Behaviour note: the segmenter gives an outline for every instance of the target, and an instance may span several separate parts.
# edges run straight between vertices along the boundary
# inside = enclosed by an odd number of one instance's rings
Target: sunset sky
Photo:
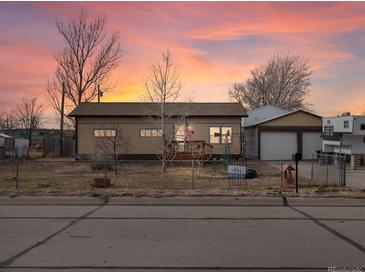
[[[244,80],[253,67],[263,63],[274,53],[288,53],[308,56],[314,71],[310,96],[306,100],[313,105],[313,110],[322,115],[335,115],[345,111],[360,114],[365,112],[365,2],[359,2],[217,2],[17,2],[0,2],[0,110],[10,109],[19,102],[19,98],[36,95],[45,102],[44,88],[48,78],[52,76],[55,68],[54,52],[63,48],[62,40],[55,27],[55,16],[70,16],[77,15],[83,6],[90,15],[105,13],[109,18],[108,30],[120,30],[125,54],[119,67],[113,74],[112,81],[115,86],[115,90],[104,97],[103,101],[139,101],[141,94],[143,77],[148,73],[148,65],[160,58],[161,50],[170,49],[175,57],[175,61],[184,83],[184,95],[192,96],[195,101],[229,101],[228,90],[233,83]],[[45,117],[52,116],[49,109]]]

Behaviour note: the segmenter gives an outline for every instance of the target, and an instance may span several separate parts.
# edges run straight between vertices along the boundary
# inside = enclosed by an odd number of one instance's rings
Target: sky
[[[113,73],[111,79],[114,89],[103,97],[102,101],[139,101],[143,90],[143,78],[148,75],[148,66],[160,59],[162,50],[169,49],[173,53],[174,61],[184,83],[183,97],[191,97],[196,101],[230,101],[228,91],[234,82],[243,82],[254,67],[264,63],[273,54],[287,53],[306,56],[309,60],[313,70],[311,91],[306,101],[311,104],[314,112],[324,116],[336,115],[348,111],[354,114],[365,113],[365,2],[0,2],[0,111],[13,109],[24,98],[36,96],[47,106],[45,116],[49,120],[52,116],[52,111],[48,106],[44,90],[48,79],[52,77],[56,66],[54,53],[63,48],[63,43],[55,25],[56,17],[76,16],[83,7],[91,15],[104,14],[108,16],[108,31],[120,30],[122,43],[125,53],[119,66]]]

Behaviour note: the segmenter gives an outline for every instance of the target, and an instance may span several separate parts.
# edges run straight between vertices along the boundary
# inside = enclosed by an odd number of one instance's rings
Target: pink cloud
[[[112,81],[116,86],[114,93],[106,95],[105,100],[138,100],[141,92],[142,79],[148,72],[148,65],[160,59],[160,51],[167,48],[172,50],[181,75],[186,84],[185,89],[187,93],[194,91],[197,100],[228,100],[227,90],[233,82],[244,80],[252,68],[264,62],[272,53],[289,52],[308,56],[315,71],[313,92],[309,99],[315,106],[325,114],[327,110],[324,101],[328,92],[340,94],[338,72],[335,67],[341,62],[342,70],[348,73],[363,68],[363,63],[357,60],[352,51],[339,45],[328,37],[365,27],[365,3],[325,2],[327,3],[292,2],[128,2],[33,2],[29,3],[7,4],[14,7],[4,20],[0,17],[0,87],[3,91],[0,95],[0,102],[38,92],[43,90],[49,76],[53,74],[55,66],[53,52],[63,46],[54,24],[55,15],[65,16],[76,15],[82,6],[92,15],[104,12],[109,18],[108,30],[120,30],[123,44],[127,52],[120,66],[113,74]],[[361,81],[354,81],[354,95],[346,105],[361,108],[359,101],[362,95]],[[341,103],[336,101],[329,109],[341,109]],[[344,67],[353,62],[357,67]]]

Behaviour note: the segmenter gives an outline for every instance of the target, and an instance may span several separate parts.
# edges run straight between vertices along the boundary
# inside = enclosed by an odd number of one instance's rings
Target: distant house
[[[279,108],[271,106],[266,106],[247,113],[249,117],[244,119],[244,131],[246,151],[248,159],[271,160],[292,160],[292,155],[298,152],[302,153],[303,159],[312,159],[312,154],[316,153],[317,150],[321,150],[322,117],[307,111],[301,109],[289,112]]]
[[[345,116],[331,117],[323,118],[323,151],[326,153],[331,153],[345,155],[349,155],[351,158],[351,167],[355,168],[360,165],[364,165],[365,157],[365,116],[348,115],[350,116]]]
[[[91,155],[95,153],[96,142],[102,138],[119,134],[124,137],[128,145],[126,151],[120,155],[120,158],[156,159],[156,154],[161,153],[161,127],[158,119],[160,112],[160,106],[155,103],[82,103],[68,115],[75,118],[77,122],[76,151],[77,155]],[[230,154],[239,157],[242,151],[241,132],[241,120],[246,114],[241,105],[237,103],[166,103],[166,112],[169,117],[166,130],[168,139],[178,143],[180,151],[185,152],[187,143],[197,141],[203,141],[213,146],[213,155],[218,156],[224,154],[227,147],[226,143],[230,143]],[[191,138],[186,135],[186,126],[192,131]]]

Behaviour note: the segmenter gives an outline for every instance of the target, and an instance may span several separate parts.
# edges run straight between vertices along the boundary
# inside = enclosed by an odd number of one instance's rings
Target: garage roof
[[[295,113],[302,112],[310,115],[315,116],[319,118],[323,118],[322,117],[318,115],[313,113],[306,110],[300,109],[299,109],[289,112],[277,115],[264,120],[258,122],[250,125],[246,127],[254,127],[268,122],[271,121],[287,116],[289,116]]]

